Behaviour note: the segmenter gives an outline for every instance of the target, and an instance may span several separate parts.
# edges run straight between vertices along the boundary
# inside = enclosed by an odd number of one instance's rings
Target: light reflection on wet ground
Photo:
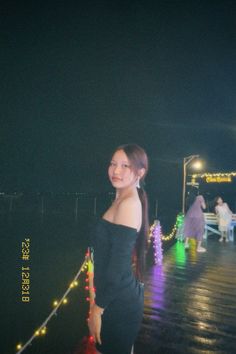
[[[218,242],[218,238],[213,236],[207,240],[207,254],[198,254],[195,250],[196,246],[193,241],[189,250],[185,252],[183,243],[177,243],[165,253],[162,266],[155,265],[149,270],[146,278],[145,309],[143,325],[135,347],[135,354],[157,354],[194,353],[198,354],[213,353],[223,353],[231,354],[236,353],[236,243],[222,244]]]

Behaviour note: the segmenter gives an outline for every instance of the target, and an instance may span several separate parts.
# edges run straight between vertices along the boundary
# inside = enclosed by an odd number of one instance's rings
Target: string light
[[[210,173],[198,174],[194,174],[192,175],[191,184],[195,184],[196,183],[196,179],[205,179],[207,183],[228,183],[232,182],[232,177],[236,177],[236,172],[230,172],[228,173],[224,172],[220,172],[218,173]]]
[[[157,220],[156,219],[151,227],[151,232],[152,236],[151,237],[153,241],[154,257],[154,263],[157,264],[161,265],[162,263],[163,255],[162,244],[161,233],[161,229],[160,222]]]
[[[78,286],[78,278],[82,271],[83,272],[88,268],[89,270],[89,262],[88,258],[90,257],[89,253],[87,252],[85,256],[85,260],[84,261],[73,280],[70,284],[68,288],[60,300],[54,300],[53,305],[54,309],[53,310],[46,319],[43,323],[34,333],[28,341],[23,345],[21,343],[17,344],[16,348],[17,352],[16,354],[21,354],[32,342],[35,338],[40,336],[41,335],[45,335],[47,332],[47,328],[46,326],[50,319],[54,316],[61,305],[62,304],[67,304],[68,302],[67,296],[74,287]]]
[[[182,232],[184,219],[184,215],[181,213],[177,215],[175,224],[174,225],[170,234],[165,235],[163,234],[162,233],[160,222],[156,219],[152,225],[151,225],[149,234],[149,238],[148,242],[149,242],[153,241],[154,255],[154,260],[155,264],[161,264],[162,260],[162,246],[161,241],[166,242],[171,241],[176,235],[176,237],[183,234]]]
[[[174,238],[175,235],[177,230],[177,220],[175,224],[176,225],[174,225],[170,234],[166,235],[163,235],[161,232],[161,237],[162,241],[169,241]]]
[[[85,290],[89,292],[88,296],[86,297],[86,301],[89,302],[89,311],[87,321],[89,321],[89,317],[91,309],[91,307],[94,303],[95,295],[95,290],[93,282],[94,276],[94,272],[93,255],[93,251],[94,250],[90,249],[90,254],[89,254],[87,266],[88,266],[87,276],[85,280],[86,285],[85,286]],[[92,352],[94,352],[94,343],[95,345],[94,337],[90,335],[90,336],[87,337],[87,343],[92,346]]]
[[[184,214],[182,212],[177,215],[176,226],[177,230],[176,235],[176,239],[179,241],[183,241],[184,239],[183,226],[184,228]]]
[[[45,327],[41,329],[41,334],[44,335],[45,335],[47,331],[46,327]]]
[[[174,237],[176,233],[177,227],[176,229],[176,224],[175,224],[170,234],[168,235],[163,235],[163,233],[161,237],[163,241],[169,241],[174,238]]]

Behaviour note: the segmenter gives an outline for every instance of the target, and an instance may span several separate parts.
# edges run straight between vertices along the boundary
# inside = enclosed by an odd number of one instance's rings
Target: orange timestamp
[[[21,245],[21,257],[24,262],[24,264],[22,264],[21,271],[21,296],[22,302],[30,302],[30,267],[28,263],[29,263],[30,259],[30,238],[25,238]]]

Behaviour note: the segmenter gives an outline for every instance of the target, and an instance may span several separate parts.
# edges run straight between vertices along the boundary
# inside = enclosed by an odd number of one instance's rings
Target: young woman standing
[[[141,325],[143,313],[143,285],[141,281],[144,268],[149,225],[148,224],[148,208],[147,197],[142,185],[148,170],[148,159],[144,150],[136,144],[127,144],[117,148],[112,157],[108,171],[109,180],[116,191],[116,196],[114,202],[95,226],[92,245],[94,249],[94,283],[96,291],[95,302],[90,311],[89,329],[95,340],[97,349],[101,354],[130,354]],[[135,260],[135,271],[134,273],[133,260]]]

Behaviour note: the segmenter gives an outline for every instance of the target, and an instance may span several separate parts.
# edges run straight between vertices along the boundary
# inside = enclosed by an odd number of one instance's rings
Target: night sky
[[[205,160],[205,171],[235,171],[236,135],[236,2],[232,0],[189,0],[157,1],[27,1],[23,2],[1,1],[1,28],[1,84],[0,107],[1,123],[0,142],[1,146],[0,189],[4,191],[93,191],[97,192],[110,189],[105,172],[112,151],[118,145],[129,142],[136,142],[145,148],[150,158],[150,172],[146,182],[148,191],[166,200],[170,194],[181,196],[182,160],[185,155],[198,154]]]

